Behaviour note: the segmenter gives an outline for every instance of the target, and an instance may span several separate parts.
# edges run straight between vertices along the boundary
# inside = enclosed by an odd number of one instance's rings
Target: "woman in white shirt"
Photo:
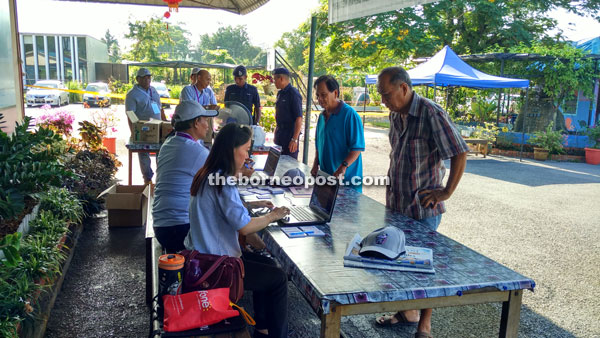
[[[289,208],[275,208],[269,213],[260,217],[250,217],[240,198],[234,179],[240,175],[250,148],[252,132],[248,126],[230,123],[220,130],[204,166],[195,176],[191,188],[190,213],[190,230],[186,240],[186,247],[205,253],[241,257],[245,266],[244,288],[253,291],[253,298],[256,326],[254,337],[287,337],[288,333],[287,275],[275,263],[272,259],[260,255],[247,252],[242,253],[238,240],[240,234],[246,236],[260,231],[271,223],[289,214]],[[259,201],[256,206],[273,208],[271,201]]]

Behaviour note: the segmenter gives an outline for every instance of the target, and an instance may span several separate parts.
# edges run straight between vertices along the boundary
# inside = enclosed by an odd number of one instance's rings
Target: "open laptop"
[[[278,221],[280,226],[292,226],[307,225],[324,224],[330,221],[333,211],[339,188],[339,184],[337,183],[334,185],[327,184],[323,185],[314,185],[309,206],[296,206],[290,208],[290,215]]]
[[[281,154],[280,150],[274,147],[269,148],[269,153],[264,164],[261,169],[261,165],[259,162],[255,166],[256,174],[263,178],[268,179],[274,176]]]

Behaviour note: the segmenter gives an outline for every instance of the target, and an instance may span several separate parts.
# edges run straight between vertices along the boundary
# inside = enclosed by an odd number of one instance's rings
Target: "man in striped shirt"
[[[421,97],[413,91],[411,81],[407,72],[402,67],[390,67],[383,70],[378,76],[378,91],[381,95],[382,101],[390,110],[390,126],[389,137],[391,145],[390,164],[388,174],[390,183],[386,188],[386,206],[407,216],[420,221],[433,230],[437,230],[441,220],[441,216],[445,211],[444,201],[450,198],[457,186],[465,169],[468,147],[448,115],[439,105],[428,99]],[[418,325],[415,337],[422,338],[431,337],[431,309],[423,309],[420,318],[417,310],[399,312],[391,316],[384,316],[377,318],[377,323],[383,325],[392,325],[399,324]],[[445,173],[444,159],[450,159],[450,171],[447,183],[443,186],[443,180]]]

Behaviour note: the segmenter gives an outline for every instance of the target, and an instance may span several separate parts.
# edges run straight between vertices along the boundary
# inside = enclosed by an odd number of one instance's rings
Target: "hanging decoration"
[[[169,8],[169,12],[170,12],[174,10],[177,12],[178,12],[179,3],[183,0],[164,0],[162,1],[167,3]],[[165,13],[165,17],[167,17]]]

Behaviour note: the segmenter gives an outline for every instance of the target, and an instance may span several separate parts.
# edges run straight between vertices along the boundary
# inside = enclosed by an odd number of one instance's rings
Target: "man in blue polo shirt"
[[[275,111],[276,127],[274,138],[274,143],[282,147],[282,154],[291,156],[297,159],[298,153],[299,136],[301,131],[302,123],[302,98],[298,90],[290,84],[290,72],[285,68],[278,68],[273,71],[275,86],[279,91],[277,95],[276,107]]]
[[[152,77],[151,72],[145,68],[140,68],[136,75],[137,84],[126,94],[125,105],[126,111],[133,111],[139,120],[161,119],[166,120],[163,110],[161,106],[160,97],[155,88],[150,85]],[[151,162],[149,153],[138,153],[139,164],[144,180],[145,184],[150,184],[154,173],[151,167]],[[133,127],[128,118],[129,128],[133,132]]]
[[[316,154],[311,172],[314,177],[320,167],[324,172],[337,177],[343,177],[345,184],[362,193],[362,159],[361,152],[365,150],[364,133],[360,117],[354,109],[339,99],[339,84],[331,75],[323,75],[316,80],[314,85],[318,102],[325,109],[319,116],[317,124],[315,141],[316,149]]]
[[[206,109],[212,110],[217,109],[217,101],[214,92],[210,87],[211,79],[210,73],[206,70],[202,69],[197,71],[196,82],[183,88],[180,95],[180,101],[189,100],[198,102]],[[211,117],[209,120],[209,129],[206,136],[203,140],[206,146],[210,148],[212,144],[213,134],[213,121]]]
[[[243,104],[253,115],[253,125],[259,125],[261,115],[260,98],[256,87],[247,83],[247,73],[246,68],[242,65],[235,67],[233,73],[236,84],[229,85],[226,89],[224,99],[225,102],[230,101],[235,101]]]

